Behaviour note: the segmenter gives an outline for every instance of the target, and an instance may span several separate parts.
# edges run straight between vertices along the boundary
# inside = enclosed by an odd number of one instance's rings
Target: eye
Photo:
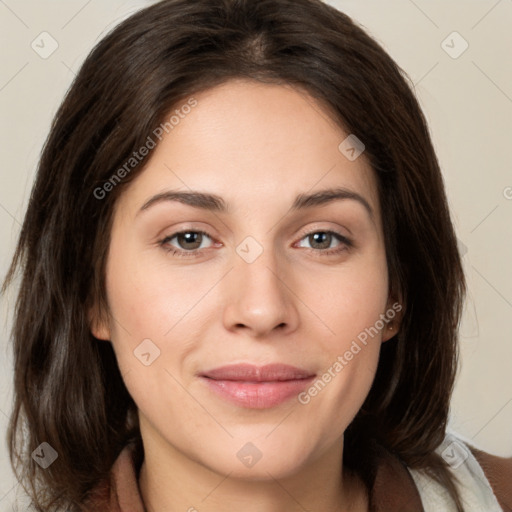
[[[158,243],[167,251],[170,252],[174,255],[181,256],[191,256],[200,255],[203,249],[208,248],[202,243],[207,239],[213,240],[205,231],[197,230],[184,230],[167,236]],[[177,247],[171,244],[172,240],[176,240]]]
[[[184,230],[172,234],[159,241],[159,245],[165,250],[175,256],[180,257],[190,257],[201,256],[204,250],[209,248],[207,245],[207,240],[214,240],[207,232],[199,230]],[[298,247],[303,247],[320,255],[331,255],[340,253],[353,246],[353,242],[346,237],[334,231],[324,230],[318,230],[307,234],[301,240],[307,240],[311,247],[305,247],[299,243]],[[336,245],[332,246],[333,241]],[[172,243],[174,241],[177,246]]]
[[[310,245],[309,249],[323,255],[330,255],[342,252],[353,246],[353,244],[351,240],[337,232],[326,230],[320,230],[309,233],[300,240],[306,240]],[[333,248],[331,244],[334,242],[338,244]],[[304,247],[303,245],[299,245],[300,247]]]

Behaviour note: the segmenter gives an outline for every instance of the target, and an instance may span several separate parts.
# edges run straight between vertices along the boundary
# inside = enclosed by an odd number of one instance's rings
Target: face
[[[145,448],[193,462],[220,473],[247,478],[285,477],[325,457],[341,455],[343,434],[366,398],[376,371],[381,343],[397,332],[383,323],[395,300],[388,296],[387,268],[376,180],[363,154],[358,159],[338,148],[348,135],[330,117],[328,111],[306,93],[287,86],[236,80],[194,96],[195,107],[180,110],[180,119],[153,150],[148,165],[120,196],[115,212],[106,271],[106,284],[111,320],[108,324],[93,323],[93,332],[98,338],[111,340],[126,386],[138,407]],[[344,192],[341,197],[319,200],[319,192],[331,189]],[[216,198],[178,198],[170,192],[210,194]],[[212,371],[228,365],[243,365],[226,372]],[[275,363],[296,368],[266,367]]]

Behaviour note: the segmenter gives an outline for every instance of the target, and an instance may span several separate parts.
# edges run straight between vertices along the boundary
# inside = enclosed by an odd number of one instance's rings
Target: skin
[[[399,317],[375,335],[307,405],[294,398],[270,409],[246,409],[214,395],[197,376],[198,372],[231,363],[288,363],[322,375],[366,328],[373,326],[397,299],[388,295],[387,267],[376,179],[364,155],[351,162],[337,147],[348,135],[330,116],[327,109],[303,91],[286,85],[272,85],[239,79],[194,96],[199,104],[153,149],[148,165],[121,195],[116,207],[107,264],[106,282],[111,321],[104,323],[92,318],[93,335],[112,342],[126,386],[138,407],[145,457],[138,484],[148,511],[223,511],[239,507],[248,512],[368,510],[368,501],[361,482],[342,467],[343,434],[367,396],[376,372],[381,344],[397,332]],[[213,192],[229,203],[229,213],[211,212],[177,202],[165,201],[138,212],[153,195],[169,190]],[[373,219],[359,202],[349,198],[295,212],[289,211],[296,195],[340,186],[361,194],[373,209]],[[161,241],[183,230],[205,230],[209,236],[197,237],[200,256],[177,257],[165,248],[191,252],[191,245],[176,237]],[[161,354],[147,367],[133,353],[143,339],[151,339]],[[237,246],[250,235],[264,251],[250,264],[236,252]],[[236,454],[248,441],[254,444],[263,456],[253,467],[245,467]],[[331,230],[353,240],[350,248],[334,236],[323,243],[308,235]],[[342,249],[336,254],[322,254],[331,249]]]

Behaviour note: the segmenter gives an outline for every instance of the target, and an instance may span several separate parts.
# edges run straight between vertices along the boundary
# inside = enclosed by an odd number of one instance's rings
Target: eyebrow
[[[229,213],[230,210],[228,205],[222,197],[215,194],[207,193],[196,191],[180,191],[170,190],[155,195],[143,204],[137,215],[142,212],[159,203],[166,202],[179,202],[196,208],[219,213]],[[290,211],[297,211],[319,206],[323,206],[337,200],[354,200],[362,204],[372,220],[374,220],[374,212],[368,201],[361,195],[349,189],[340,187],[326,189],[307,194],[300,194],[295,198]]]

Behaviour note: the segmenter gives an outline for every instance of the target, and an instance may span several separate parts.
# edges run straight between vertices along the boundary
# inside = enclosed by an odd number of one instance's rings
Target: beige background
[[[451,428],[479,447],[496,454],[512,456],[512,303],[512,170],[510,154],[512,128],[512,0],[471,1],[383,0],[330,0],[332,4],[358,20],[386,49],[411,78],[428,119],[441,163],[458,236],[465,251],[464,263],[469,285],[469,294],[461,334],[461,367],[452,404]],[[57,107],[85,56],[102,35],[126,16],[149,2],[112,0],[107,2],[96,0],[0,0],[0,28],[2,33],[0,79],[1,134],[0,187],[0,276],[5,274],[27,202],[39,153]],[[3,437],[10,408],[12,364],[8,345],[12,300],[2,299],[0,398],[0,430]],[[0,510],[10,510],[16,501],[23,510],[20,491],[11,474],[5,443],[0,443]],[[44,60],[30,47],[44,30],[59,44],[54,53]],[[469,46],[465,52],[453,59],[465,46],[464,40]],[[50,38],[45,46],[50,49]]]

